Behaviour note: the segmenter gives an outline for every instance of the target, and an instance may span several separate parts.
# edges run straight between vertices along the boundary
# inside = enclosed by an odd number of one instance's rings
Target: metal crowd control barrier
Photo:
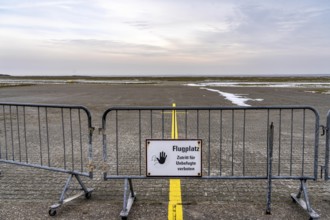
[[[272,107],[156,107],[121,107],[111,108],[105,111],[102,118],[104,175],[104,180],[124,179],[124,194],[123,209],[120,214],[123,219],[127,218],[136,196],[133,187],[133,179],[152,179],[158,177],[147,177],[146,170],[146,139],[171,139],[171,112],[175,110],[178,115],[177,120],[179,132],[179,139],[201,139],[203,143],[202,152],[202,176],[193,178],[210,179],[261,179],[268,180],[268,187],[266,213],[271,214],[271,200],[272,180],[281,179],[300,180],[300,186],[297,194],[291,194],[292,199],[304,208],[313,219],[320,217],[311,207],[309,200],[306,180],[317,180],[319,131],[319,114],[314,108],[307,106],[274,106]]]
[[[69,105],[45,105],[31,104],[9,103],[0,103],[0,162],[43,169],[51,171],[60,172],[69,174],[58,203],[51,206],[48,213],[53,217],[56,213],[56,209],[65,203],[70,201],[83,195],[90,199],[93,189],[87,188],[83,183],[80,176],[93,177],[92,154],[92,138],[93,128],[91,122],[91,114],[85,107]],[[81,187],[81,192],[71,197],[66,198],[70,183],[74,176]]]

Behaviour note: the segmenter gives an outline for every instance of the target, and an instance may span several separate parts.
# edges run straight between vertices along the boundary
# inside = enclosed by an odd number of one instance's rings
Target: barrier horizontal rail
[[[5,163],[31,167],[46,170],[71,174],[70,179],[65,189],[66,191],[73,176],[77,179],[86,194],[90,194],[91,190],[86,188],[81,181],[79,176],[93,177],[92,156],[92,136],[93,130],[90,111],[83,106],[67,105],[26,104],[22,103],[0,103],[0,162]],[[58,207],[65,201],[64,194],[60,200],[60,204],[50,210],[50,214],[54,215]]]
[[[309,204],[306,184],[306,180],[317,180],[319,132],[319,114],[315,108],[308,106],[233,107],[202,107],[121,107],[111,108],[105,111],[102,118],[103,144],[103,171],[105,180],[118,179],[125,179],[125,189],[129,190],[132,185],[132,179],[150,179],[146,174],[146,139],[171,139],[171,112],[176,111],[179,131],[179,139],[202,139],[203,143],[202,154],[202,176],[195,178],[208,179],[269,179],[285,179],[300,180],[301,186],[297,195],[292,195],[300,204],[302,192],[307,198],[303,201],[308,212],[314,219],[319,217],[311,208]],[[269,152],[269,131],[271,122],[273,125],[271,162]],[[131,196],[135,198],[134,191],[130,190]],[[266,211],[270,213],[270,204]],[[124,202],[124,209],[128,202]]]

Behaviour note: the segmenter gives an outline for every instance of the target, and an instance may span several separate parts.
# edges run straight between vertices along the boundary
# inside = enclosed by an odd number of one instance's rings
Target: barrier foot
[[[291,199],[292,197],[293,201],[300,205],[305,211],[307,211],[310,217],[310,219],[319,219],[320,217],[318,213],[317,213],[311,208],[309,199],[308,192],[307,188],[306,179],[302,179],[304,180],[300,180],[301,182],[300,188],[298,194],[292,193],[291,195]],[[302,193],[303,195],[304,198],[302,198]]]
[[[125,220],[126,219],[127,219],[131,208],[136,198],[136,194],[134,193],[132,181],[131,179],[125,179],[124,190],[124,194],[123,209],[120,214],[121,219]],[[128,197],[127,199],[127,196],[128,191],[130,191]]]
[[[86,199],[90,199],[91,198],[91,194],[93,190],[92,188],[87,188],[81,180],[78,174],[71,174],[68,178],[61,194],[59,202],[51,206],[50,205],[49,214],[51,216],[55,216],[57,212],[56,210],[61,206],[81,196],[85,195]],[[66,198],[66,194],[68,190],[73,177],[75,177],[81,187],[80,192],[70,197]]]

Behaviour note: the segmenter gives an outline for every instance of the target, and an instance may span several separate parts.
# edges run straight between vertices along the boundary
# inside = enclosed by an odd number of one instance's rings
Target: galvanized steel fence
[[[92,135],[93,131],[90,112],[84,106],[58,105],[45,105],[31,104],[9,103],[0,103],[0,162],[13,164],[71,174],[65,188],[66,191],[73,176],[76,178],[84,190],[84,192],[90,196],[91,189],[87,189],[83,184],[79,176],[86,176],[92,178],[93,174],[92,163]],[[57,207],[65,202],[65,195],[63,192],[60,199],[59,205],[50,209],[50,214],[54,216]]]
[[[135,193],[133,189],[133,179],[152,179],[146,176],[146,139],[158,139],[162,140],[171,139],[171,126],[174,118],[178,131],[178,139],[199,139],[203,141],[202,154],[202,176],[193,178],[208,179],[263,179],[268,181],[267,202],[266,212],[271,213],[271,202],[272,180],[277,179],[285,179],[300,180],[299,194],[291,194],[292,198],[306,210],[312,218],[320,217],[311,207],[309,201],[306,180],[317,180],[318,164],[319,132],[319,114],[314,108],[307,106],[272,106],[270,107],[121,107],[111,108],[105,111],[102,117],[102,124],[103,164],[100,168],[103,172],[104,180],[124,179],[124,201],[121,216],[126,219],[135,198]],[[49,215],[55,215],[58,207],[67,202],[82,195],[89,199],[93,189],[86,188],[79,176],[93,177],[93,149],[92,144],[93,134],[92,119],[90,111],[83,106],[61,105],[47,105],[8,103],[0,103],[0,162],[37,168],[69,174],[58,203],[51,206],[49,210]],[[82,188],[81,193],[66,199],[66,193],[73,178],[76,178]],[[325,179],[329,179],[329,145],[330,110],[327,119],[327,129]],[[172,118],[174,112],[177,116]]]
[[[271,179],[296,179],[301,181],[301,186],[297,195],[292,195],[293,199],[305,206],[311,217],[317,218],[317,214],[312,210],[309,204],[306,182],[308,179],[317,180],[319,130],[319,114],[314,108],[307,106],[280,106],[276,107],[178,107],[174,108],[154,107],[120,107],[108,109],[103,115],[102,121],[103,139],[104,180],[119,179],[125,179],[125,194],[122,216],[126,217],[129,211],[129,207],[135,198],[131,179],[146,179],[146,154],[145,139],[171,139],[171,115],[174,110],[177,115],[177,121],[179,132],[179,139],[203,139],[202,158],[202,179],[268,179],[269,183],[267,198],[267,213],[270,213],[271,189]],[[125,195],[130,190],[130,196]],[[302,200],[302,192],[305,198]]]

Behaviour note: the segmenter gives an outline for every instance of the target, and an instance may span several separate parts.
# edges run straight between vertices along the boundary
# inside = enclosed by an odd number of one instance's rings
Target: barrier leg
[[[299,181],[301,182],[300,187],[298,194],[292,193],[291,196],[294,202],[298,203],[305,211],[307,211],[310,216],[310,219],[319,219],[319,214],[317,213],[311,208],[308,193],[306,181],[308,180],[304,179],[303,179]],[[303,196],[305,198],[302,198],[302,194]]]
[[[66,203],[71,201],[83,195],[85,195],[86,198],[89,199],[91,198],[91,194],[93,190],[92,188],[87,188],[81,180],[78,174],[71,174],[68,178],[61,194],[59,202],[51,206],[49,210],[49,215],[51,216],[55,216],[57,208],[58,208]],[[77,194],[67,198],[65,198],[71,182],[73,177],[75,177],[81,187],[81,192],[80,192]]]
[[[136,198],[136,194],[134,193],[132,181],[131,179],[125,179],[124,188],[123,209],[120,214],[120,216],[123,220],[128,218],[128,215],[133,204]],[[127,199],[127,194],[129,190],[129,194]]]

